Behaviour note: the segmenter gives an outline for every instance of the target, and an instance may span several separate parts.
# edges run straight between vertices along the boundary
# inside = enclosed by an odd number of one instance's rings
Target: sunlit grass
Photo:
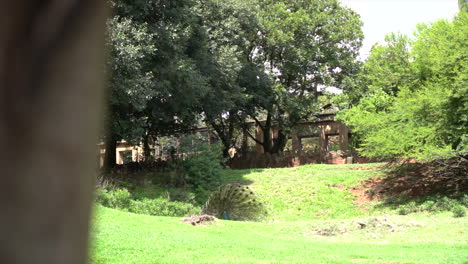
[[[225,171],[225,182],[238,181],[248,184],[266,200],[270,207],[271,218],[281,220],[305,220],[339,218],[346,218],[367,215],[371,212],[367,210],[363,210],[356,205],[354,201],[354,197],[349,190],[352,187],[360,185],[361,182],[369,178],[382,176],[382,171],[372,169],[382,164],[365,165],[370,170],[356,170],[363,165],[309,165],[292,168],[270,169],[242,170],[229,170]]]
[[[465,263],[468,258],[467,222],[465,218],[454,218],[446,214],[426,216],[394,216],[393,222],[406,222],[417,221],[418,226],[402,228],[393,232],[388,229],[369,230],[352,228],[355,221],[330,222],[322,220],[291,222],[268,222],[262,223],[225,221],[220,220],[209,226],[192,226],[181,222],[179,218],[139,215],[98,207],[96,213],[96,225],[93,232],[94,236],[92,263],[222,263],[422,263]],[[318,236],[314,232],[317,228],[330,226],[335,224],[348,225],[352,230],[348,233],[331,236]]]
[[[237,222],[220,220],[211,225],[201,226],[192,226],[181,222],[180,218],[139,215],[97,206],[95,210],[93,230],[91,264],[144,263],[317,263],[455,263],[466,264],[468,260],[468,217],[454,218],[451,213],[398,215],[384,215],[392,211],[376,211],[370,206],[363,208],[356,204],[349,188],[359,186],[360,182],[369,178],[383,176],[378,163],[357,170],[361,165],[311,165],[285,169],[245,170],[225,170],[224,182],[240,182],[248,185],[256,191],[269,203],[270,215],[264,222]],[[360,228],[358,222],[370,223],[375,220],[380,224],[373,226],[369,224],[364,228]]]

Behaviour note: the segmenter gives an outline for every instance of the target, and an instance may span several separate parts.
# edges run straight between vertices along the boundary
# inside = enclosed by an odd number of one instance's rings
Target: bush
[[[162,198],[155,199],[151,199],[135,200],[130,201],[130,205],[127,211],[139,214],[143,214],[159,216],[175,216],[173,217],[185,216],[198,213],[200,209],[193,206],[193,205],[181,202],[172,202],[166,199]]]
[[[423,211],[434,211],[434,210],[436,203],[436,202],[432,200],[428,200],[424,202],[418,207]]]
[[[96,201],[104,206],[112,208],[121,209],[125,209],[126,207],[127,209],[130,204],[131,198],[131,194],[125,189],[119,189],[108,191],[102,189],[98,189],[96,192]]]
[[[468,195],[466,194],[464,194],[460,199],[460,204],[466,207],[468,207]]]
[[[189,203],[194,204],[196,203],[196,197],[195,193],[191,192],[186,189],[170,188],[163,188],[157,185],[146,184],[141,186],[135,187],[132,191],[132,195],[135,200],[142,200],[146,198],[152,199],[159,198],[164,198],[170,201],[177,201]]]
[[[169,192],[168,192],[166,197],[158,197],[154,196],[150,198],[147,198],[141,194],[138,194],[134,197],[129,193],[127,189],[119,189],[107,191],[99,188],[96,192],[96,202],[106,207],[142,214],[162,216],[184,216],[198,213],[201,209],[189,203],[178,201],[170,201]]]
[[[458,204],[456,200],[453,200],[447,197],[443,197],[437,201],[436,202],[434,206],[437,211],[450,211]]]
[[[460,205],[457,205],[459,206],[455,206],[452,210],[453,214],[453,216],[458,218],[459,217],[463,217],[467,214],[466,213],[465,207],[464,207]]]
[[[406,215],[411,213],[416,212],[419,210],[418,207],[414,201],[402,206],[398,209],[398,214],[402,215]]]
[[[212,190],[220,185],[221,172],[223,168],[222,165],[223,162],[221,146],[217,145],[202,144],[194,149],[192,153],[190,153],[186,159],[175,164],[176,168],[178,172],[176,176],[175,183],[189,184],[196,188],[200,187],[206,189]]]
[[[398,214],[405,215],[416,212],[439,212],[450,211],[454,212],[454,210],[459,211],[461,210],[458,208],[463,208],[467,207],[465,204],[468,196],[466,195],[457,198],[451,198],[444,196],[439,196],[425,197],[424,200],[415,201],[415,200],[407,202],[407,203],[398,207],[397,210]]]

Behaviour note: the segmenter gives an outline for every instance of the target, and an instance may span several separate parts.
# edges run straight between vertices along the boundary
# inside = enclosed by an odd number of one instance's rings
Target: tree
[[[148,58],[154,55],[156,49],[154,43],[155,35],[149,31],[147,22],[139,23],[129,18],[116,16],[109,19],[107,23],[107,47],[110,52],[110,56],[107,62],[107,67],[111,72],[111,76],[109,84],[108,109],[106,120],[107,125],[106,129],[105,140],[106,153],[105,158],[104,167],[108,169],[112,168],[116,162],[116,142],[121,139],[125,139],[131,142],[139,141],[144,132],[145,119],[142,113],[149,102],[149,98],[156,96],[156,92],[152,85],[154,75],[148,63]]]
[[[245,93],[248,99],[244,111],[263,131],[263,142],[251,137],[262,145],[265,152],[275,153],[283,150],[286,143],[290,128],[302,120],[309,119],[318,109],[316,102],[321,89],[327,86],[340,86],[345,77],[352,73],[355,68],[354,64],[363,36],[360,28],[362,24],[357,14],[351,10],[340,5],[338,1],[296,1],[285,0],[281,1],[261,1],[257,16],[258,26],[255,33],[251,35],[250,44],[246,63],[240,78],[241,83],[245,89]],[[270,137],[273,125],[278,127],[278,135],[273,142]],[[259,116],[265,117],[265,122],[261,122]]]
[[[344,109],[355,107],[348,111],[342,111],[338,116],[354,126],[353,134],[360,135],[362,126],[364,132],[373,128],[366,127],[366,124],[370,125],[367,118],[362,118],[366,113],[379,113],[387,111],[389,107],[393,104],[394,98],[403,87],[411,87],[416,83],[417,79],[412,61],[411,50],[412,41],[409,37],[399,34],[392,33],[385,36],[385,43],[381,45],[376,44],[372,47],[371,52],[365,63],[359,66],[359,72],[353,76],[353,79],[346,79],[344,82],[344,93],[338,96],[334,100]],[[360,115],[361,118],[352,118],[354,115]]]
[[[468,39],[467,35],[468,17],[468,11],[466,8],[461,10],[452,22],[441,20],[431,25],[420,25],[418,29],[418,40],[415,44],[413,50],[415,60],[414,64],[418,71],[423,86],[427,87],[430,97],[435,95],[441,106],[433,110],[441,115],[437,123],[437,134],[442,138],[440,139],[445,145],[450,145],[452,150],[461,149],[467,149],[468,143],[468,88],[467,84],[468,80],[468,49],[466,45]]]
[[[193,15],[190,8],[195,3],[190,0],[168,1],[131,1],[120,0],[111,2],[116,14],[108,23],[109,29],[109,45],[112,50],[109,63],[112,67],[111,78],[111,109],[108,119],[108,123],[106,151],[105,167],[109,169],[115,164],[115,148],[116,140],[124,139],[132,143],[143,142],[146,158],[150,157],[149,145],[158,137],[187,131],[193,128],[197,121],[197,117],[200,113],[199,100],[205,93],[205,80],[196,68],[194,63],[187,53],[189,42],[191,36]]]
[[[461,11],[453,22],[441,20],[431,25],[420,24],[411,51],[404,49],[396,49],[397,52],[388,52],[397,47],[403,47],[406,38],[400,38],[398,46],[392,41],[386,46],[374,50],[363,68],[371,70],[363,72],[366,79],[366,91],[370,91],[361,98],[360,102],[349,109],[340,113],[340,118],[344,120],[362,140],[361,154],[371,157],[398,158],[421,158],[426,159],[466,152],[467,148],[468,107],[467,72],[466,45],[467,11]],[[381,57],[380,54],[389,54]]]
[[[221,1],[205,0],[200,2],[197,21],[194,25],[194,32],[190,52],[192,57],[196,62],[198,68],[207,81],[207,92],[201,101],[204,122],[213,128],[223,145],[223,154],[225,158],[229,157],[229,149],[235,146],[240,127],[244,120],[238,120],[238,114],[244,102],[242,90],[237,81],[242,66],[243,52],[245,50],[246,34],[250,34],[249,28],[254,14],[251,3],[244,1]]]
[[[460,10],[464,10],[462,9],[466,8],[467,4],[468,1],[466,0],[458,0],[458,5]]]
[[[0,187],[0,232],[3,237],[0,242],[0,263],[30,264],[35,263],[57,264],[62,263],[79,264],[87,262],[88,236],[94,177],[98,125],[100,121],[103,85],[104,37],[106,7],[104,1],[47,1],[20,1],[0,3],[1,31],[0,48],[0,144],[3,150],[0,156],[3,178]]]
[[[320,87],[332,85],[339,86],[343,79],[355,70],[354,64],[361,41],[360,21],[357,15],[349,9],[340,6],[336,0],[304,2],[288,1],[275,2],[236,0],[224,1],[202,0],[154,1],[137,1],[119,0],[113,2],[116,12],[115,22],[111,26],[125,25],[126,31],[118,27],[113,30],[120,33],[112,44],[116,50],[121,48],[130,50],[120,55],[129,57],[121,61],[116,59],[112,63],[115,72],[112,83],[115,101],[110,123],[115,125],[109,130],[118,138],[144,142],[145,150],[149,150],[149,142],[160,136],[188,131],[196,124],[203,122],[213,128],[224,146],[224,156],[235,145],[237,136],[246,119],[256,120],[265,135],[262,144],[266,152],[276,153],[283,150],[291,126],[302,120],[307,119],[318,109],[316,102]],[[274,126],[279,127],[278,136],[273,142],[270,137]],[[139,101],[128,97],[136,93],[142,97]],[[131,36],[139,31],[140,40]],[[108,136],[111,143],[115,145],[115,138]],[[120,82],[120,76],[127,79]],[[124,62],[132,59],[130,64]]]
[[[379,90],[389,95],[396,95],[399,91],[400,87],[407,86],[411,86],[411,80],[416,78],[415,77],[410,63],[411,59],[410,51],[412,42],[410,38],[404,35],[391,33],[385,36],[385,46],[379,45],[374,45],[368,58],[364,65],[363,72],[364,81],[367,85],[363,87],[368,91],[359,91],[364,94],[371,94]]]

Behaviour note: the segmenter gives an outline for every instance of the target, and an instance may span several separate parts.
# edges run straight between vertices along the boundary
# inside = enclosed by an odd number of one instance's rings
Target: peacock
[[[202,208],[201,214],[212,215],[220,219],[231,220],[258,220],[267,214],[264,204],[260,202],[254,192],[249,187],[238,184],[227,184],[222,186],[210,196]]]

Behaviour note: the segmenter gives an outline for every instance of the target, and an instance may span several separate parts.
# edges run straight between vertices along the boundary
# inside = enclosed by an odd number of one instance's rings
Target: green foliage
[[[406,215],[411,213],[416,212],[418,211],[418,207],[417,207],[415,202],[411,202],[403,206],[401,206],[398,210],[398,214],[402,215]]]
[[[177,172],[179,179],[176,179],[177,182],[191,185],[195,188],[202,188],[210,190],[219,186],[223,168],[222,165],[224,159],[222,155],[222,146],[218,144],[209,144],[197,140],[196,136],[194,137],[186,137],[181,143],[180,152],[187,153],[187,157],[184,160],[178,161],[173,165]]]
[[[245,115],[254,120],[266,134],[270,133],[272,123],[275,122],[279,128],[277,141],[270,141],[268,137],[264,137],[262,144],[265,152],[275,153],[283,150],[292,126],[303,120],[312,118],[313,114],[317,112],[319,107],[317,100],[321,86],[333,86],[340,87],[344,79],[355,71],[355,59],[362,40],[361,22],[358,15],[335,0],[319,1],[259,1],[259,5],[256,18],[258,28],[253,36],[251,47],[248,60],[249,64],[244,65],[239,81],[240,86],[245,88],[246,102],[243,108]],[[257,121],[261,119],[267,120],[264,124]]]
[[[144,142],[146,147],[160,136],[186,131],[194,126],[200,113],[199,101],[207,92],[205,79],[188,53],[192,31],[192,24],[194,15],[190,8],[195,4],[193,0],[156,1],[140,1],[112,0],[111,4],[114,8],[114,16],[108,20],[108,34],[107,39],[110,55],[107,63],[110,77],[108,103],[109,110],[106,119],[107,124],[105,138],[110,141],[124,139],[132,143]],[[149,152],[145,152],[145,156],[149,156]]]
[[[224,157],[228,157],[228,150],[236,144],[236,139],[241,121],[236,115],[244,101],[242,91],[237,81],[243,64],[247,35],[252,33],[254,23],[253,18],[254,11],[250,2],[241,0],[231,1],[204,0],[197,4],[197,21],[194,25],[194,30],[191,40],[191,56],[195,62],[200,72],[207,80],[206,87],[209,91],[204,96],[199,107],[203,113],[203,121],[213,128],[224,147],[223,152]]]
[[[264,205],[260,202],[258,197],[255,194],[248,186],[244,186],[237,184],[228,184],[221,187],[211,195],[203,207],[200,213],[211,215],[221,219],[236,220],[260,220],[266,216],[266,210]]]
[[[462,217],[466,216],[466,208],[460,205],[457,206],[452,209],[453,215],[455,217]]]
[[[129,207],[131,199],[131,195],[128,191],[127,189],[119,189],[108,191],[102,189],[98,189],[96,192],[96,201],[104,206],[112,208],[121,209],[125,209]]]
[[[170,201],[166,199],[162,198],[158,198],[154,199],[131,200],[128,208],[126,208],[127,211],[139,214],[153,215],[160,216],[185,216],[195,214],[199,212],[199,208],[197,208],[190,204],[176,201]]]
[[[196,203],[195,199],[196,195],[195,193],[190,191],[190,190],[178,188],[167,188],[160,187],[168,184],[157,185],[149,184],[144,184],[133,187],[131,192],[134,200],[155,199],[159,198],[163,198],[170,201],[177,201],[186,203],[195,204]]]
[[[466,0],[458,0],[458,5],[460,10],[462,10],[466,8],[467,6],[468,1]]]
[[[195,187],[199,187],[211,189],[216,186],[219,185],[222,167],[220,163],[220,159],[214,156],[209,153],[200,153],[202,154],[193,155],[180,163],[179,167],[186,183],[193,185]]]
[[[453,22],[440,20],[431,25],[419,25],[415,41],[410,41],[406,36],[388,35],[386,46],[374,46],[368,59],[363,66],[364,70],[360,76],[363,86],[348,92],[347,100],[355,97],[360,94],[359,103],[355,103],[351,108],[341,112],[338,117],[353,128],[354,133],[362,139],[361,153],[369,157],[392,158],[412,158],[431,159],[465,153],[468,122],[468,65],[466,56],[468,52],[467,45],[468,12],[460,12]]]
[[[397,207],[397,213],[401,215],[406,215],[411,213],[426,212],[434,213],[451,211],[455,213],[457,211],[461,211],[460,208],[464,211],[467,207],[464,203],[468,196],[467,194],[463,196],[458,198],[451,198],[444,196],[423,197],[422,199],[413,200],[405,202]],[[396,201],[397,199],[393,199]]]
[[[385,36],[385,46],[378,45],[374,45],[370,54],[363,66],[363,73],[364,82],[369,85],[360,88],[367,91],[360,91],[368,94],[383,91],[384,93],[395,96],[402,87],[410,86],[416,77],[412,68],[410,51],[412,43],[412,40],[408,36],[392,33]]]
[[[120,189],[110,190],[109,191],[101,189],[96,190],[96,202],[106,207],[118,209],[139,214],[143,214],[163,216],[185,216],[199,212],[200,209],[188,202],[176,201],[172,201],[167,197],[163,197],[156,195],[150,198],[146,198],[147,195],[142,194],[141,192],[133,196],[127,189],[119,188]]]
[[[278,1],[238,0],[221,1],[215,0],[179,0],[143,1],[111,0],[115,15],[108,21],[108,34],[110,81],[109,112],[106,138],[110,141],[124,139],[133,143],[143,142],[145,147],[157,140],[161,136],[188,131],[202,122],[214,129],[223,145],[223,154],[227,158],[229,148],[236,145],[241,126],[246,119],[261,120],[266,116],[270,121],[262,129],[267,133],[271,132],[273,121],[280,127],[278,141],[272,141],[266,136],[263,145],[266,152],[275,153],[283,150],[292,125],[309,118],[319,109],[317,98],[322,86],[340,86],[343,81],[356,71],[355,60],[363,38],[359,16],[350,9],[343,6],[336,0],[293,1],[289,0]]]
[[[107,46],[110,54],[107,63],[107,68],[111,77],[109,83],[110,89],[107,103],[108,105],[107,121],[108,137],[115,137],[124,138],[129,141],[133,141],[140,138],[143,132],[143,128],[144,120],[136,114],[140,112],[147,106],[149,99],[155,96],[156,92],[152,87],[152,82],[155,75],[147,65],[147,60],[155,54],[156,48],[154,44],[155,35],[150,29],[148,23],[144,22],[136,22],[132,18],[126,17],[115,16],[107,21]]]

